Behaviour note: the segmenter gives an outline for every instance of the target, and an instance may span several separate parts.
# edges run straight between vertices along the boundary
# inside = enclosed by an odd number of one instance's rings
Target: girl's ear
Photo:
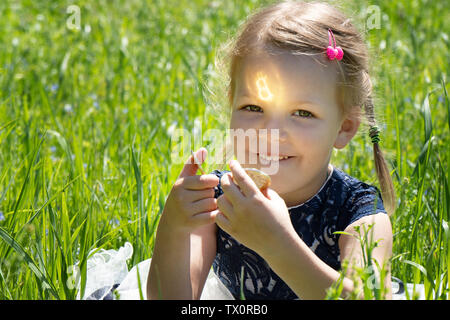
[[[358,106],[354,106],[351,111],[347,113],[347,114],[342,121],[341,126],[335,141],[334,146],[335,148],[340,149],[344,148],[350,141],[354,137],[358,130],[360,124],[361,108]]]

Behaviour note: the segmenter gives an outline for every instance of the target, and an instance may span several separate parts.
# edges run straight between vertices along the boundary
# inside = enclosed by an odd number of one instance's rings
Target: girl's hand
[[[198,227],[207,224],[215,223],[215,216],[217,213],[217,199],[214,198],[214,187],[218,185],[219,181],[218,177],[212,174],[202,175],[196,175],[199,164],[195,163],[193,156],[191,155],[185,164],[180,174],[167,198],[161,218],[163,225],[169,227],[172,231],[191,232]],[[206,159],[207,151],[204,147],[195,152],[195,158],[200,160],[200,165]]]
[[[221,185],[224,193],[217,199],[217,203],[219,210],[216,216],[216,224],[240,242],[261,255],[270,255],[277,252],[284,241],[292,237],[293,231],[296,234],[291,222],[288,210],[284,201],[275,191],[269,188],[260,191],[252,180],[236,160],[230,161],[230,168],[232,173],[232,179],[231,178],[229,173],[222,176],[221,181]],[[237,180],[238,186],[232,180]]]

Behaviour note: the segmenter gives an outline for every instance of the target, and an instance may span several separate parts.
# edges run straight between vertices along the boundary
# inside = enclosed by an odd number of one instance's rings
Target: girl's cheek
[[[328,150],[330,142],[329,143],[330,138],[326,131],[322,130],[319,128],[303,128],[292,131],[291,135],[291,142],[295,147],[296,150],[303,151],[308,150],[309,155],[315,154],[318,156]]]
[[[318,141],[322,143],[322,144],[326,141],[323,139],[329,139],[329,129],[325,123],[313,122],[315,123],[308,124],[301,127],[301,135],[311,143],[315,143]]]
[[[230,128],[233,129],[240,129],[238,128],[247,129],[253,128],[255,129],[260,127],[260,122],[262,122],[255,117],[247,116],[243,115],[245,116],[233,116],[230,123]]]
[[[297,126],[292,132],[291,136],[295,138],[293,140],[304,145],[310,145],[316,143],[318,139],[316,130],[314,128],[305,126]]]

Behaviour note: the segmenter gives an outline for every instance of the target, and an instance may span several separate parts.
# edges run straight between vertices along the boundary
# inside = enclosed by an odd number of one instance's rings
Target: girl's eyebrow
[[[312,105],[320,107],[321,106],[320,103],[314,101],[306,100],[294,100],[296,101],[291,101],[287,103],[287,105],[294,106],[302,105],[309,104],[307,105]],[[237,101],[239,101],[243,99],[254,99],[262,102],[265,103],[265,101],[261,100],[256,94],[256,96],[250,93],[247,93],[247,92],[243,94],[239,96],[238,95]]]

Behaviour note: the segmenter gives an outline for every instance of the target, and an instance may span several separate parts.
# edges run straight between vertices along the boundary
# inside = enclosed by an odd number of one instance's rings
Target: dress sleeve
[[[363,217],[381,212],[387,214],[383,204],[382,198],[378,188],[362,183],[352,191],[344,207],[346,214],[344,213],[345,219],[343,219],[344,225],[342,225],[341,230],[343,230],[349,225]]]

